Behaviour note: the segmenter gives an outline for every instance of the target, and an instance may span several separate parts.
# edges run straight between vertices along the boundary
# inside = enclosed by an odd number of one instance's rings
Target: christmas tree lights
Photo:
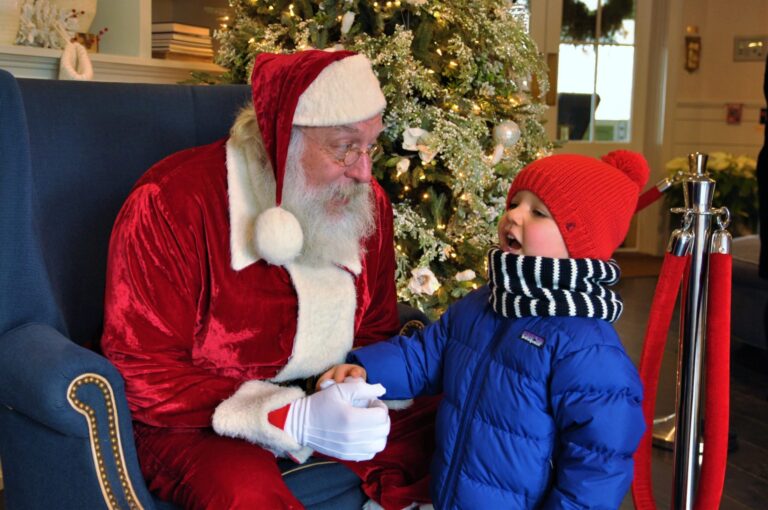
[[[435,318],[448,304],[484,283],[486,250],[496,242],[496,219],[502,213],[507,191],[515,174],[527,163],[550,152],[552,145],[545,135],[541,120],[545,107],[539,100],[547,90],[545,63],[521,21],[512,15],[506,2],[483,0],[404,0],[372,2],[352,0],[230,0],[232,13],[228,24],[215,34],[221,45],[216,61],[228,70],[223,80],[246,83],[254,57],[261,52],[289,52],[311,48],[345,48],[369,56],[388,102],[381,139],[383,152],[374,162],[374,174],[392,199],[395,217],[398,297],[420,307]],[[534,97],[529,84],[535,79],[539,97]]]

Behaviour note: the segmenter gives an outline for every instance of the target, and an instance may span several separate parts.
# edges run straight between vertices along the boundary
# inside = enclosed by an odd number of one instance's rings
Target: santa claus
[[[252,75],[253,103],[240,112],[227,139],[174,154],[155,165],[138,181],[117,218],[110,243],[102,350],[124,376],[141,466],[150,487],[160,497],[190,509],[301,508],[303,503],[330,501],[348,489],[318,474],[311,489],[287,485],[280,471],[305,461],[315,452],[350,461],[366,461],[384,448],[391,425],[387,409],[377,400],[384,388],[352,380],[310,395],[312,378],[343,359],[351,348],[389,337],[398,327],[394,281],[392,209],[387,197],[370,174],[386,102],[367,58],[347,51],[329,52],[313,50],[287,55],[259,54]],[[422,409],[394,421],[389,447],[373,461],[346,463],[362,479],[365,491],[388,507],[397,507],[426,495],[426,484],[419,471],[429,455],[430,432],[423,431]],[[334,489],[327,495],[316,486]]]

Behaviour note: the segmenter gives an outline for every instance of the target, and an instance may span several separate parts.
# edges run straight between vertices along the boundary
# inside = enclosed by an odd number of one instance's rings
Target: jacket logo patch
[[[526,330],[524,330],[521,335],[520,338],[525,341],[537,347],[541,347],[545,343],[545,339],[537,335]]]

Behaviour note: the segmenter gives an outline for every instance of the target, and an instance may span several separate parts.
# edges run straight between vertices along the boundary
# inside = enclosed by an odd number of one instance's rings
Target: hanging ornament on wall
[[[521,136],[521,130],[517,123],[511,120],[505,120],[493,128],[493,139],[495,144],[493,154],[490,159],[492,165],[497,164],[503,157],[505,149],[510,148],[515,145]]]

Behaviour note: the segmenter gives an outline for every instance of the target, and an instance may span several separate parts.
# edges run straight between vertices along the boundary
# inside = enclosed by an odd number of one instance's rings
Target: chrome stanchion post
[[[694,236],[692,231],[694,215],[691,211],[686,211],[682,220],[682,226],[672,232],[666,248],[666,252],[676,257],[684,257],[690,255],[693,246]],[[652,445],[668,450],[673,450],[676,434],[675,422],[676,412],[653,419]],[[681,212],[686,210],[684,208],[678,211]]]
[[[721,207],[721,208],[713,210],[713,214],[715,214],[718,227],[712,235],[710,247],[710,253],[729,254],[731,253],[732,241],[732,236],[727,229],[731,221],[730,210],[726,207]]]
[[[677,398],[675,427],[674,460],[673,509],[693,509],[696,479],[698,472],[700,393],[702,357],[706,322],[706,304],[710,241],[711,208],[715,182],[706,175],[707,156],[699,153],[689,155],[690,174],[683,183],[686,215],[692,215],[693,244],[691,250],[691,259],[685,299],[681,304],[681,325],[677,377]]]

